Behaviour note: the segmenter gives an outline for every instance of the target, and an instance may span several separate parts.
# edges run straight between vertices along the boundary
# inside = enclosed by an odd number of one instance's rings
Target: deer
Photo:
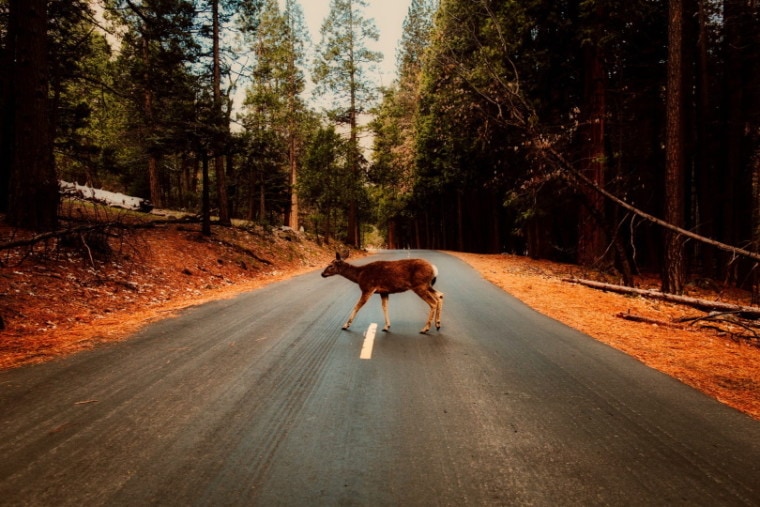
[[[339,275],[359,285],[362,293],[342,329],[347,330],[351,325],[357,313],[375,292],[380,294],[385,322],[383,332],[389,332],[391,326],[388,310],[389,294],[401,293],[411,290],[429,305],[430,309],[427,320],[420,333],[426,335],[435,319],[436,330],[441,330],[441,316],[444,294],[432,288],[439,272],[435,266],[424,259],[407,259],[392,261],[376,261],[363,265],[355,265],[345,262],[351,252],[344,253],[336,252],[336,259],[331,262],[320,275],[324,278]]]

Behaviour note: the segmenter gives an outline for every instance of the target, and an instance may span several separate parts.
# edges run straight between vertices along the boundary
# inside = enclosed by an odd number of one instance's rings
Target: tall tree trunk
[[[752,238],[754,245],[754,250],[760,252],[760,49],[760,0],[751,0],[745,4],[748,10],[747,16],[748,24],[744,31],[747,40],[745,58],[745,67],[748,71],[745,87],[747,98],[747,118],[746,127],[750,157],[749,164],[752,177]],[[752,289],[752,304],[760,306],[760,263],[756,263],[754,267]]]
[[[259,176],[259,219],[260,223],[265,223],[266,217],[266,204],[265,191],[266,187],[265,185],[263,171]]]
[[[760,127],[755,126],[755,133],[754,137],[755,148],[751,162],[751,167],[752,208],[752,241],[755,252],[760,252],[760,132],[757,131]],[[760,263],[755,262],[752,275],[751,294],[751,303],[754,305],[760,305]]]
[[[297,232],[300,228],[298,185],[298,162],[301,145],[299,138],[298,115],[300,109],[299,90],[303,91],[303,85],[299,83],[299,73],[298,58],[300,51],[298,47],[303,34],[296,18],[296,7],[291,0],[287,0],[285,7],[287,16],[288,36],[287,82],[288,98],[287,102],[288,126],[289,166],[290,203],[288,213],[288,225]]]
[[[489,246],[488,251],[491,253],[499,253],[504,252],[502,243],[501,232],[500,215],[503,208],[501,201],[498,197],[495,192],[489,192],[489,198],[491,214],[491,232],[489,236]]]
[[[291,124],[289,138],[289,161],[290,173],[289,177],[290,197],[290,202],[288,224],[296,232],[299,228],[299,206],[297,188],[297,174],[298,172],[296,138],[294,131],[295,127]]]
[[[143,105],[145,120],[145,126],[144,139],[150,139],[155,128],[154,111],[154,95],[151,87],[150,42],[147,35],[143,34],[142,45],[142,59],[144,67],[143,80],[145,86],[143,96]],[[159,174],[159,166],[157,156],[154,149],[150,144],[153,141],[147,141],[147,166],[151,201],[155,207],[160,208],[164,206]]]
[[[247,214],[246,219],[249,221],[255,221],[256,215],[256,171],[252,169],[249,169],[247,177]]]
[[[606,161],[605,140],[606,106],[606,73],[602,50],[597,43],[589,42],[583,47],[585,111],[583,125],[581,129],[581,148],[584,153],[582,172],[600,188],[605,188]],[[604,201],[600,193],[585,188],[584,206],[580,207],[577,259],[579,264],[589,266],[599,261],[605,249],[603,225],[599,220],[604,220]],[[603,6],[599,2],[596,12],[597,22],[601,24],[604,15]]]
[[[398,249],[397,238],[397,220],[395,217],[388,220],[387,222],[386,243],[386,247],[390,249]]]
[[[59,199],[59,192],[53,157],[52,129],[49,123],[47,38],[47,0],[11,0],[10,7],[16,33],[8,36],[15,37],[12,96],[14,108],[13,137],[9,190],[8,222],[15,226],[39,230],[54,230],[57,226],[57,215]]]
[[[181,206],[187,208],[190,204],[190,196],[193,194],[194,188],[192,181],[194,179],[193,168],[196,160],[190,158],[187,154],[182,154],[181,159],[180,188],[180,200]]]
[[[352,86],[351,98],[350,123],[349,155],[348,160],[349,166],[352,176],[355,180],[359,180],[357,118],[355,102],[355,93]],[[347,223],[348,230],[346,243],[359,249],[360,245],[358,226],[358,204],[355,192],[353,192],[349,200]]]
[[[333,236],[332,227],[332,209],[328,207],[326,211],[325,227],[324,234],[326,244],[329,244],[332,240]]]
[[[665,190],[665,220],[681,228],[684,224],[684,160],[683,145],[684,141],[683,126],[683,63],[682,59],[683,49],[683,0],[669,0],[669,25],[666,107]],[[664,252],[662,282],[662,291],[679,295],[684,290],[684,242],[683,237],[669,229],[664,235]]]
[[[464,216],[463,191],[461,188],[456,190],[456,222],[457,226],[456,231],[456,250],[463,252],[465,251],[464,232]]]
[[[694,215],[696,232],[707,237],[716,238],[715,192],[718,187],[714,159],[710,145],[710,139],[707,126],[715,119],[711,111],[710,91],[709,46],[708,14],[705,0],[698,0],[698,26],[699,33],[697,45],[696,74],[695,86],[696,98],[695,181],[696,197]],[[695,257],[700,263],[704,274],[709,277],[715,276],[717,264],[715,250],[697,243]]]
[[[153,153],[149,151],[147,163],[148,167],[149,181],[151,197],[151,201],[156,208],[160,208],[164,206],[164,201],[159,176],[159,165],[157,156]]]
[[[350,74],[349,90],[350,96],[349,124],[350,129],[349,150],[349,168],[354,178],[359,180],[359,162],[358,157],[359,151],[358,140],[357,107],[356,101],[358,84],[356,80],[357,64],[354,58],[354,42],[351,41],[348,54]],[[349,203],[348,216],[348,228],[347,243],[358,248],[361,247],[358,226],[358,206],[356,195],[352,192]],[[353,34],[353,3],[350,3],[348,15],[350,19],[349,25]]]
[[[14,72],[9,72],[0,73],[0,212],[7,212],[9,204],[10,179],[13,149],[14,115],[15,105],[13,94]],[[0,41],[5,46],[4,51],[0,52],[0,68],[9,69],[13,68],[15,60],[16,37],[12,35],[18,32],[17,20],[18,16],[17,8],[12,8],[10,12],[7,31],[4,39]]]
[[[200,166],[200,160],[196,154],[192,166],[192,172],[189,178],[189,189],[191,193],[195,193],[197,189],[199,177],[200,171],[201,173]]]
[[[228,205],[228,215],[230,218],[236,216],[237,207],[236,206],[236,198],[238,189],[235,174],[236,167],[235,162],[235,156],[231,149],[229,150],[225,157],[226,163],[225,172],[226,170],[227,193]]]
[[[220,225],[225,225],[229,226],[231,222],[229,215],[229,203],[227,193],[227,188],[225,168],[225,157],[220,154],[216,154],[213,158],[216,185],[219,220]]]
[[[202,234],[209,237],[211,234],[210,209],[210,190],[209,165],[208,156],[205,149],[201,156],[202,156]]]
[[[416,217],[414,220],[414,249],[418,249],[422,248],[422,242],[421,237],[422,237],[420,229],[420,218]]]
[[[290,171],[289,178],[290,200],[288,224],[293,230],[299,230],[299,203],[297,186],[298,182],[298,156],[299,152],[298,127],[295,117],[298,107],[298,98],[295,92],[297,88],[294,84],[296,73],[293,62],[289,62],[290,69],[288,73],[289,86],[288,109],[289,120],[288,121],[288,132],[289,166]]]
[[[690,230],[694,229],[696,225],[696,169],[695,142],[697,135],[697,117],[695,105],[697,98],[695,91],[697,85],[695,70],[697,68],[699,28],[698,21],[698,6],[699,0],[682,0],[682,18],[683,22],[681,58],[682,64],[682,115],[681,120],[683,164],[684,170],[684,227]],[[684,245],[684,259],[685,273],[692,268],[697,251],[695,244]]]
[[[227,126],[223,124],[221,85],[220,38],[219,13],[219,0],[212,0],[212,32],[213,86],[214,112],[218,120],[218,138],[215,143],[214,150],[214,165],[216,180],[220,224],[228,226],[231,224],[227,191],[227,186],[223,152],[221,144],[226,132]]]
[[[720,239],[727,243],[736,245],[747,238],[741,229],[742,215],[746,206],[737,206],[741,201],[743,188],[750,183],[742,155],[745,124],[745,94],[743,60],[745,55],[742,24],[746,22],[745,0],[724,0],[723,5],[724,44],[723,53],[725,61],[723,89],[724,93],[722,109],[725,115],[724,124],[725,144],[722,149],[726,156],[722,162],[720,178],[723,188],[720,212],[723,216],[723,233]],[[737,265],[725,257],[724,264],[726,268],[725,278],[733,282],[738,280]]]

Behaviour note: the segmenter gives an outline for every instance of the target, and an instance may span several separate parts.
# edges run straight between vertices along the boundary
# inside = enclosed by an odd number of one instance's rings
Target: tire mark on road
[[[323,366],[340,335],[339,326],[322,326],[314,325],[306,327],[258,380],[255,385],[250,385],[250,395],[241,401],[242,413],[232,426],[220,426],[215,436],[228,442],[224,463],[209,486],[205,500],[212,501],[222,496],[230,499],[230,489],[239,488],[238,494],[246,500],[256,496],[256,489],[264,480],[280,445],[287,437],[290,430],[299,417],[301,410],[324,374]]]

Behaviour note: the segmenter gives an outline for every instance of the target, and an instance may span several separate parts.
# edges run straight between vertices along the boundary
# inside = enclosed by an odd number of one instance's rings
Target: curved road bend
[[[342,278],[321,279],[318,271],[241,296],[186,310],[181,316],[152,325],[128,341],[45,364],[0,373],[0,505],[209,505],[405,505],[705,505],[760,505],[760,423],[724,406],[614,350],[537,313],[490,284],[461,261],[439,252],[412,252],[436,263],[440,271],[437,287],[446,293],[441,333],[418,335],[428,307],[412,293],[390,296],[392,333],[377,333],[369,359],[359,359],[368,326],[383,322],[379,296],[372,297],[348,332],[339,328],[359,295],[359,288]],[[374,258],[402,258],[408,252],[390,252]]]

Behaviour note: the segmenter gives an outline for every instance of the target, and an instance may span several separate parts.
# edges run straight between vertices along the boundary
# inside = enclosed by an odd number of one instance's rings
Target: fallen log
[[[65,229],[49,232],[39,234],[32,237],[21,239],[0,244],[0,250],[4,250],[26,246],[32,246],[39,242],[54,238],[60,238],[64,236],[69,236],[73,234],[77,234],[106,229],[108,225],[99,224],[97,225],[89,225]]]
[[[744,318],[753,320],[760,319],[760,307],[751,307],[733,304],[717,301],[713,301],[679,295],[665,293],[660,291],[635,288],[576,278],[566,278],[561,281],[582,285],[601,290],[623,294],[636,295],[685,305],[705,311],[711,311],[732,312]]]
[[[0,251],[27,246],[32,246],[40,242],[50,239],[58,239],[73,235],[92,232],[107,232],[112,229],[123,230],[151,229],[161,225],[183,224],[199,220],[194,217],[186,217],[188,218],[176,219],[156,220],[134,223],[128,223],[117,221],[112,221],[97,223],[91,223],[84,225],[59,229],[55,231],[47,232],[23,239],[0,243]]]
[[[654,325],[666,327],[670,327],[679,329],[683,329],[684,326],[670,322],[660,320],[629,313],[622,312],[618,312],[615,316],[622,319],[634,322]]]

